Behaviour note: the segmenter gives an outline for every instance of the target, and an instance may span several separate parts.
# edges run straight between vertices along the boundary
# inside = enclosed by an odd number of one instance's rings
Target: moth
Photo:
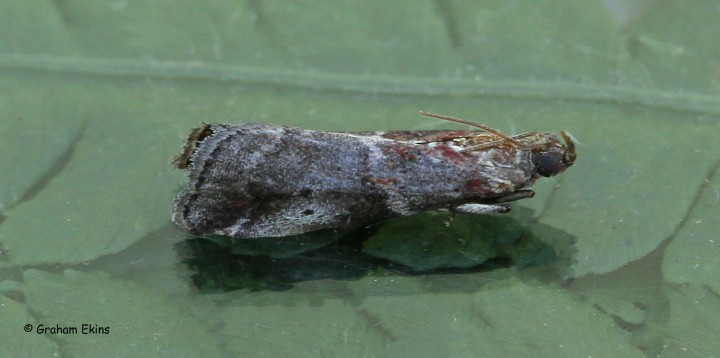
[[[204,124],[190,133],[181,153],[173,159],[174,167],[188,170],[188,187],[176,198],[172,219],[182,230],[194,235],[222,235],[237,238],[281,237],[330,228],[348,229],[395,217],[433,210],[449,210],[453,213],[504,213],[510,210],[507,203],[533,196],[532,186],[538,178],[558,175],[574,164],[576,155],[574,142],[566,132],[561,132],[564,144],[552,133],[532,132],[511,136],[483,125],[457,118],[421,112],[425,116],[472,126],[475,130],[431,130],[368,132],[328,132],[257,123]]]

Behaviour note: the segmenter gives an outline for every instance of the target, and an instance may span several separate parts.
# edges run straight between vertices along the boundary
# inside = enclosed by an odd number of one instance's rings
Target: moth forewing
[[[486,126],[457,118],[421,112],[426,116],[473,126],[479,130],[442,130],[375,132],[325,132],[256,123],[208,124],[194,130],[188,138],[182,152],[173,162],[176,167],[187,170],[189,179],[186,189],[176,200],[173,221],[183,230],[196,235],[216,234],[242,238],[277,237],[330,228],[346,229],[391,218],[430,210],[449,209],[455,212],[482,213],[508,211],[507,202],[532,197],[533,192],[529,189],[538,177],[558,174],[574,163],[576,157],[574,145],[568,134],[561,132],[565,145],[551,133],[531,132],[512,137]]]

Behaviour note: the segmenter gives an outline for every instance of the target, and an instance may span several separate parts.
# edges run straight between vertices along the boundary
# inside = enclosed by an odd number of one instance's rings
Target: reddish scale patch
[[[399,155],[402,158],[407,161],[414,161],[417,159],[416,154],[412,152],[410,148],[404,147],[397,147],[399,148],[394,148],[395,153]]]
[[[466,182],[464,188],[465,192],[476,193],[490,193],[492,192],[487,185],[487,181],[483,179],[471,179]]]
[[[392,145],[384,146],[381,149],[384,155],[389,156],[395,157],[395,155],[399,156],[402,160],[415,160],[416,158],[413,148],[406,145],[401,145],[396,144]]]
[[[445,145],[438,145],[432,148],[434,151],[439,152],[441,156],[452,161],[457,163],[461,163],[465,160],[465,156],[463,154],[456,151],[450,147]]]

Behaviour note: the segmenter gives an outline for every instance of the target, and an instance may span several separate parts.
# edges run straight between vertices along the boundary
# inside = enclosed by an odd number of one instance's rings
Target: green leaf
[[[676,114],[663,113],[636,115],[632,122],[622,118],[618,110],[592,116],[586,127],[579,128],[575,134],[583,140],[579,155],[581,159],[586,151],[593,151],[586,160],[580,160],[563,176],[561,187],[555,192],[545,213],[541,219],[542,223],[561,228],[577,238],[576,246],[577,254],[572,276],[579,276],[589,273],[605,273],[646,255],[675,232],[692,206],[698,189],[703,185],[706,174],[714,164],[717,142],[711,139],[716,133],[717,122],[694,121],[681,128]],[[682,135],[676,133],[682,128]]]
[[[720,83],[717,40],[720,36],[716,1],[534,1],[530,0],[357,2],[353,1],[153,1],[11,0],[0,6],[0,277],[24,278],[26,302],[4,289],[0,308],[14,321],[42,322],[44,316],[70,320],[101,317],[110,325],[137,324],[137,332],[121,331],[104,342],[98,337],[30,337],[14,328],[2,337],[30,340],[46,353],[58,348],[65,355],[117,350],[116,342],[133,342],[152,349],[168,342],[190,351],[216,344],[207,324],[227,323],[221,334],[230,353],[261,352],[237,330],[249,327],[249,335],[283,354],[308,341],[307,353],[331,355],[342,341],[348,355],[402,355],[417,351],[456,355],[480,352],[558,355],[560,345],[575,356],[595,351],[623,356],[664,351],[673,356],[687,348],[701,355],[718,350],[700,339],[718,323],[710,293],[719,291],[720,275],[711,263],[717,255],[717,166],[720,150]],[[435,277],[430,289],[425,278],[371,277],[345,284],[326,280],[296,285],[306,294],[302,303],[266,292],[241,296],[251,302],[237,307],[204,307],[208,297],[188,298],[193,310],[209,314],[206,320],[186,317],[187,302],[180,304],[157,291],[181,291],[178,277],[159,284],[177,258],[173,251],[145,245],[150,239],[176,242],[187,237],[170,226],[171,203],[187,178],[167,163],[179,151],[187,131],[202,122],[258,121],[324,130],[458,129],[456,125],[417,116],[419,109],[475,120],[511,134],[529,131],[571,132],[578,140],[578,162],[560,177],[540,179],[535,198],[515,203],[512,219],[493,216],[456,225],[468,246],[458,247],[451,229],[420,216],[387,222],[367,246],[373,253],[420,267],[465,266],[484,261],[487,241],[521,232],[552,248],[558,259],[543,284],[516,278],[543,270],[504,271],[501,280],[493,272]],[[398,240],[418,226],[418,243],[440,243],[431,256]],[[652,297],[669,291],[664,280],[691,286],[669,293],[673,318]],[[553,283],[563,276],[583,283],[582,295]],[[652,331],[677,335],[680,340],[647,339],[639,344],[638,336],[652,337]],[[89,273],[46,274],[35,270],[83,268]],[[620,278],[622,295],[597,287]],[[165,330],[156,345],[137,335]],[[484,288],[476,284],[497,280],[497,286]],[[167,326],[152,326],[157,314]],[[178,325],[195,330],[191,338]],[[653,277],[638,285],[636,277]],[[323,310],[323,293],[331,297]]]
[[[716,164],[709,173],[708,178],[699,193],[691,211],[687,215],[682,226],[675,235],[666,249],[663,261],[663,274],[670,281],[678,283],[689,283],[711,287],[716,293],[720,293],[720,268],[717,264],[717,259],[720,255],[720,237],[718,237],[717,222],[720,215],[720,165]]]
[[[375,235],[365,242],[363,251],[374,256],[387,258],[402,263],[420,271],[444,267],[470,267],[479,265],[493,258],[500,256],[499,246],[510,246],[520,240],[523,231],[507,218],[501,218],[503,225],[493,225],[492,218],[481,217],[475,220],[462,214],[449,223],[448,213],[430,213],[419,215],[421,219],[411,217],[394,220],[382,226]]]
[[[37,333],[38,322],[27,311],[27,307],[23,304],[13,300],[4,295],[0,295],[0,315],[3,319],[3,323],[0,327],[0,333],[5,343],[0,346],[0,354],[5,357],[16,356],[17,352],[21,351],[32,356],[56,356],[60,353],[57,345],[48,337]],[[29,324],[30,332],[25,331],[25,326]]]
[[[707,18],[712,2],[701,1],[685,6],[668,3],[652,5],[621,27],[602,3],[497,1],[474,4],[447,2],[399,2],[360,5],[350,0],[327,6],[316,3],[217,2],[179,6],[161,2],[95,3],[67,1],[48,3],[33,1],[4,3],[0,63],[1,79],[0,140],[4,165],[17,169],[0,173],[0,209],[4,217],[0,230],[6,266],[83,262],[118,252],[167,223],[172,199],[184,181],[183,174],[168,167],[167,160],[179,150],[185,131],[203,121],[257,120],[321,129],[344,130],[448,128],[449,124],[415,116],[419,108],[480,121],[511,133],[529,130],[571,131],[580,141],[578,163],[559,179],[557,190],[545,185],[534,202],[517,204],[539,208],[538,225],[549,225],[576,238],[577,255],[569,277],[611,271],[652,251],[680,225],[717,153],[718,109],[712,36],[699,36],[696,31],[668,31]],[[702,34],[720,33],[708,20]]]
[[[427,356],[463,356],[469,354],[487,356],[552,356],[602,355],[630,357],[644,355],[631,344],[631,333],[615,327],[612,317],[599,312],[584,300],[542,283],[532,281],[524,282],[508,276],[513,272],[503,271],[484,276],[454,275],[443,277],[371,277],[344,283],[306,283],[296,290],[279,294],[267,291],[250,294],[231,293],[210,298],[217,306],[196,305],[194,315],[222,322],[218,338],[234,355],[316,355],[328,352],[338,355],[396,356],[400,355]]]
[[[402,296],[371,296],[365,300],[360,311],[373,331],[383,334],[388,342],[388,355],[395,356],[410,352],[418,352],[425,356],[462,356],[470,352],[475,356],[606,356],[641,357],[642,353],[631,345],[629,333],[616,329],[613,320],[608,316],[600,314],[591,306],[542,283],[518,281],[511,279],[484,285],[482,289],[471,295],[449,292],[446,288],[440,292],[414,296],[412,300]],[[401,287],[408,284],[405,279],[383,280],[394,287]],[[596,333],[604,332],[601,339]]]
[[[367,324],[358,321],[358,313],[353,309],[349,309],[343,298],[330,298],[317,302],[299,299],[293,294],[291,299],[286,295],[281,302],[275,302],[278,298],[276,294],[264,292],[242,300],[242,304],[236,303],[213,314],[221,314],[226,323],[219,332],[219,339],[225,342],[226,348],[235,356],[320,356],[327,353],[336,356],[372,355],[383,352],[383,336],[376,331],[369,328]]]
[[[63,355],[74,356],[95,356],[110,352],[120,357],[144,352],[159,352],[170,355],[217,356],[222,354],[208,328],[195,318],[184,314],[187,309],[181,302],[130,282],[115,279],[103,274],[89,274],[67,269],[62,276],[35,270],[27,270],[24,275],[25,287],[23,291],[30,311],[36,316],[40,316],[39,323],[49,327],[75,327],[79,334],[53,335],[61,342]],[[83,323],[93,327],[108,327],[108,334],[91,333],[81,334]]]
[[[717,337],[720,333],[720,326],[716,323],[720,322],[720,300],[717,294],[707,289],[694,285],[689,285],[670,291],[669,296],[670,319],[667,323],[666,328],[658,333],[663,333],[665,342],[663,344],[664,349],[661,355],[669,357],[682,355],[693,356],[714,356],[720,349],[720,342],[710,337]]]
[[[368,254],[404,264],[418,271],[424,271],[445,268],[470,268],[486,263],[493,259],[512,259],[513,263],[521,267],[534,266],[548,263],[557,260],[554,248],[547,243],[554,239],[559,246],[562,239],[569,241],[567,237],[556,231],[544,236],[545,241],[537,237],[522,224],[522,217],[532,218],[531,210],[521,210],[511,216],[498,217],[490,215],[456,215],[450,223],[448,213],[426,213],[390,221],[382,225],[363,245],[363,252]]]

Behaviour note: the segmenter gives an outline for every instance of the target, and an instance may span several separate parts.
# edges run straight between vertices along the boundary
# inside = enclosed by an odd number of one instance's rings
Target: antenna
[[[522,143],[511,137],[499,131],[484,125],[463,119],[425,112],[421,110],[420,114],[424,116],[429,117],[445,120],[452,122],[463,124],[470,126],[475,127],[492,134],[496,135],[509,142],[514,146],[519,148],[523,147]]]

